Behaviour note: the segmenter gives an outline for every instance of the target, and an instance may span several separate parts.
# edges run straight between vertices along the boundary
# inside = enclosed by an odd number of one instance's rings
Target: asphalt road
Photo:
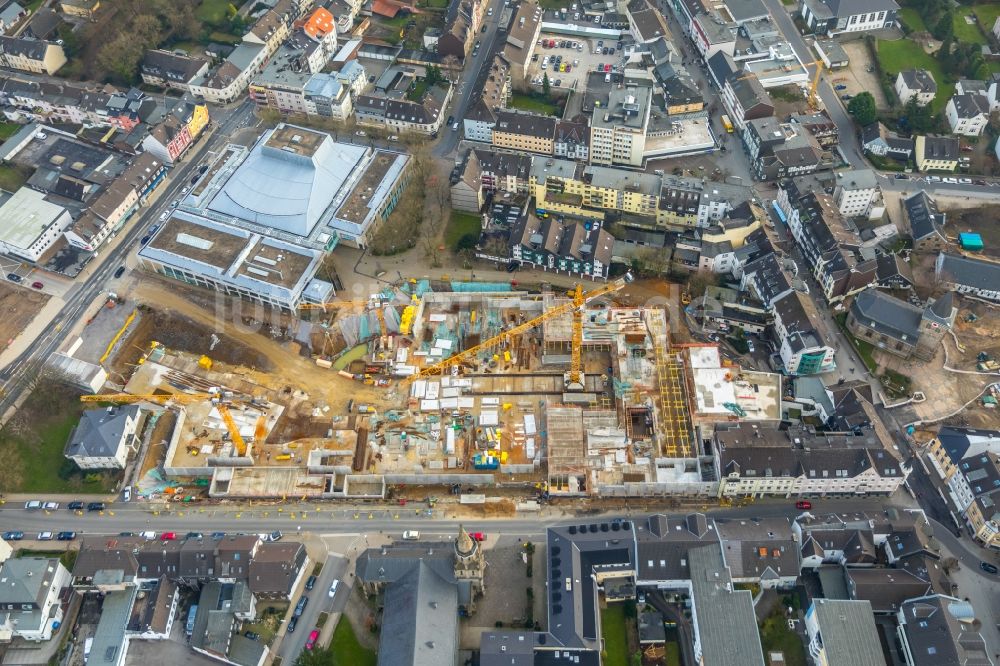
[[[286,633],[282,640],[278,655],[282,658],[282,663],[292,663],[296,657],[304,651],[309,634],[316,626],[320,613],[342,610],[346,603],[350,593],[348,585],[344,584],[339,585],[335,598],[330,598],[328,592],[333,581],[345,579],[348,561],[346,558],[331,554],[327,558],[314,586],[313,590],[302,593],[309,598],[308,605],[299,619],[295,631],[290,634]]]
[[[156,218],[161,206],[142,208],[127,225],[123,238],[114,249],[102,251],[93,260],[98,267],[85,281],[71,289],[64,306],[43,331],[22,354],[0,371],[0,379],[3,395],[0,399],[0,414],[4,413],[20,397],[21,393],[30,383],[38,367],[59,348],[75,322],[100,293],[105,290],[113,273],[120,265],[124,265],[126,256],[134,249],[134,244]],[[182,164],[174,169],[160,199],[168,202],[177,197],[182,187],[188,183],[193,171],[208,150],[227,140],[250,115],[254,104],[248,100],[231,111],[212,111],[223,119],[216,123],[214,131],[197,146],[194,153]]]

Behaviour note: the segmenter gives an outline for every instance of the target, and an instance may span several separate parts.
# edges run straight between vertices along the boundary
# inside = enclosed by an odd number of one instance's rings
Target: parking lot
[[[596,71],[599,65],[621,65],[623,61],[622,53],[615,41],[602,41],[602,53],[598,54],[593,53],[598,41],[543,34],[536,44],[534,54],[528,68],[528,76],[534,86],[540,88],[543,75],[548,74],[551,86],[580,91],[585,90],[587,74]],[[561,64],[567,67],[570,71],[561,71],[555,61],[558,56],[562,58]],[[603,55],[604,48],[609,50],[613,48],[614,54]],[[553,41],[556,46],[549,46]],[[578,47],[573,47],[574,42]]]

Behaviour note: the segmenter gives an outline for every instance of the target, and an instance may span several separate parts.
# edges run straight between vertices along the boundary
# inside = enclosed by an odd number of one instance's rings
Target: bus
[[[727,132],[728,133],[734,133],[734,127],[727,114],[721,114],[721,121]]]

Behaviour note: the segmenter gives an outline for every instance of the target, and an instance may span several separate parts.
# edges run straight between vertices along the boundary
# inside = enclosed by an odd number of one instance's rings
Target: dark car
[[[305,590],[313,590],[317,579],[315,575],[310,575],[305,584]]]
[[[201,174],[208,170],[209,166],[207,165],[201,165],[198,170],[198,173]]]
[[[91,512],[102,511],[106,510],[106,506],[104,502],[91,502],[87,504],[87,510]]]
[[[57,534],[57,540],[62,541],[73,541],[76,537],[76,532],[72,531],[62,531]]]
[[[190,181],[191,185],[194,185],[197,181],[199,177],[199,175],[196,175],[192,177]]]
[[[987,562],[981,562],[980,566],[982,570],[988,573],[995,575],[999,572],[997,566]]]
[[[812,508],[812,503],[808,501],[804,500],[800,500],[795,503],[796,509],[804,510],[808,510]]]
[[[488,28],[488,25],[484,24],[481,29],[481,33],[486,33]]]
[[[119,536],[128,537],[132,537],[137,535],[133,532],[128,531],[124,531],[119,533]]]
[[[70,510],[83,510],[85,505],[83,501],[72,501],[68,503],[67,508]]]
[[[14,273],[9,273],[8,272],[7,277],[10,281],[17,282],[21,282],[22,278],[18,275]]]
[[[257,641],[261,638],[259,633],[247,630],[243,635],[247,638],[254,641]]]
[[[297,624],[298,618],[297,616],[293,616],[288,623],[287,629],[287,633],[293,633]]]
[[[519,263],[515,262],[511,262],[506,266],[506,270],[508,273],[512,273],[518,270],[519,266]]]
[[[188,532],[185,537],[187,539],[202,539],[204,535],[200,532]]]
[[[24,536],[24,531],[9,531],[3,533],[2,538],[6,541],[18,541],[23,540]]]
[[[124,273],[126,269],[126,267],[124,266],[120,266],[114,273],[114,278],[120,278]]]
[[[303,595],[300,599],[295,608],[293,614],[294,617],[300,617],[308,604],[308,596]]]
[[[847,86],[843,84],[840,84],[835,86],[835,90],[839,91],[848,89],[847,88]]]
[[[210,537],[214,540],[220,540],[224,538],[225,536],[225,532],[213,532]]]
[[[453,124],[454,120],[454,116],[452,115],[450,115],[447,120],[445,125],[449,125]]]

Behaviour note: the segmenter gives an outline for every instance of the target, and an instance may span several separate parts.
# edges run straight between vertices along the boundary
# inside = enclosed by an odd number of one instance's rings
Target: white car
[[[972,184],[973,182],[974,181],[970,178],[962,178],[958,181],[962,184]]]
[[[169,212],[166,212],[162,213],[160,217],[159,216],[159,221],[165,221],[169,215]]]
[[[30,500],[25,503],[24,508],[27,510],[36,510],[42,508],[42,502],[38,500]]]
[[[42,541],[53,540],[53,533],[50,531],[46,531],[44,532],[40,532],[37,536],[37,540]]]
[[[402,536],[403,540],[419,540],[419,532],[415,530],[408,530],[404,531]]]
[[[930,183],[937,182],[941,182],[941,177],[937,176],[927,176],[926,180]]]
[[[490,7],[487,12],[488,17],[489,16],[492,16],[494,12],[494,8]]]
[[[950,184],[958,184],[958,179],[950,177],[947,177],[943,179],[944,182]]]
[[[329,589],[328,595],[332,599],[335,595],[339,585],[339,580],[334,580]]]
[[[55,510],[59,509],[60,504],[57,502],[53,502],[49,501],[44,503],[43,508],[46,510]]]
[[[146,531],[140,533],[140,536],[147,540],[155,540],[157,534],[153,531]]]
[[[356,137],[357,136],[361,136],[362,137],[367,136],[366,132],[362,130],[359,130],[355,132]]]
[[[131,497],[132,493],[131,490],[131,486],[125,486],[123,493],[123,501],[127,503],[131,501]]]

